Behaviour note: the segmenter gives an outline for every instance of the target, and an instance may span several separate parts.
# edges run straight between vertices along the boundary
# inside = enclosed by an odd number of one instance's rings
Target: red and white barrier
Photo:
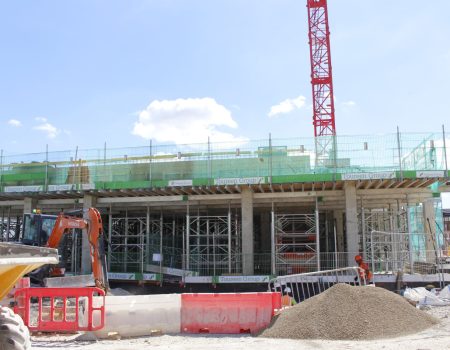
[[[227,334],[254,333],[268,326],[274,315],[275,309],[281,309],[281,299],[279,293],[220,293],[216,294],[182,294],[181,298],[182,302],[181,315],[181,333],[206,333]]]
[[[156,330],[166,334],[191,333],[206,333],[227,334],[254,333],[268,326],[277,309],[281,309],[281,294],[276,292],[260,293],[227,293],[143,295],[105,296],[99,288],[26,288],[16,291],[16,312],[21,316],[31,331],[93,331],[98,338],[107,338],[109,334],[116,333],[123,337],[145,336],[150,335]]]
[[[32,331],[57,331],[62,332],[85,331],[93,331],[104,327],[105,295],[104,291],[98,288],[92,287],[86,287],[82,288],[26,288],[18,289],[15,293],[15,301],[14,312],[21,316],[26,326]]]
[[[181,294],[164,294],[162,295],[138,295],[116,296],[107,296],[105,304],[106,313],[105,318],[105,326],[94,333],[98,338],[107,338],[109,334],[113,332],[118,334],[123,337],[130,337],[151,335],[152,331],[157,330],[165,334],[175,334],[180,333],[180,326]]]

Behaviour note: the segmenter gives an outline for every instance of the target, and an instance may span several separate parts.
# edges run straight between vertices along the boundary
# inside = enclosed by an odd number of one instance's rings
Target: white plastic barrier
[[[439,296],[440,298],[445,300],[450,301],[450,285],[448,285],[442,289],[439,294]]]
[[[112,332],[116,332],[122,337],[130,337],[151,335],[152,331],[157,330],[165,334],[173,334],[180,333],[181,327],[181,294],[169,294],[167,295],[138,295],[116,296],[106,296],[105,303],[105,327],[93,333],[99,338],[107,338]]]
[[[432,292],[427,290],[423,287],[419,287],[417,288],[406,288],[404,293],[404,297],[408,299],[416,302],[420,305],[439,306],[445,306],[450,305],[450,301],[445,300],[440,294],[437,295]]]

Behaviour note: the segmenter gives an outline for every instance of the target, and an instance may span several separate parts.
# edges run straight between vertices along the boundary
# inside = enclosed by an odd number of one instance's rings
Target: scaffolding
[[[275,264],[275,274],[282,275],[295,274],[320,270],[320,265],[318,237],[318,215],[314,214],[274,214],[274,242]]]
[[[184,228],[184,223],[180,219],[163,214],[153,215],[148,211],[146,216],[128,216],[128,212],[123,216],[115,216],[109,213],[108,222],[108,239],[109,243],[108,247],[107,258],[109,269],[113,272],[162,272],[162,267],[181,268],[182,244]]]
[[[146,227],[147,223],[144,217],[129,217],[127,215],[123,217],[114,217],[110,216],[109,221],[110,225],[108,231],[109,246],[107,260],[111,271],[115,271],[120,270],[124,272],[133,271],[143,272],[144,268],[146,245],[150,245],[150,241],[146,242]]]
[[[364,260],[371,255],[371,232],[375,231],[386,232],[405,233],[409,231],[408,222],[408,211],[402,208],[395,209],[374,209],[370,210],[362,207],[361,210],[358,214],[359,228],[361,234],[359,236],[359,243],[360,251],[362,251]]]
[[[0,242],[14,242],[18,241],[21,233],[22,217],[15,216],[11,216],[10,209],[6,210],[8,211],[2,210],[0,213]]]
[[[241,229],[240,219],[236,214],[233,217],[230,210],[226,216],[193,216],[187,215],[186,220],[186,249],[185,262],[187,270],[194,270],[198,272],[202,275],[210,275],[214,276],[224,274],[234,274],[242,272]]]

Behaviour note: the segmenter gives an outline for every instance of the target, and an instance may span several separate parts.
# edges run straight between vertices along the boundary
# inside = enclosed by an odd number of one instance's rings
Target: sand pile
[[[274,319],[271,325],[258,336],[276,338],[303,339],[356,340],[377,339],[395,337],[418,332],[436,324],[438,320],[410,305],[403,297],[378,287],[355,287],[344,284],[337,284],[326,291],[291,308],[284,311]]]

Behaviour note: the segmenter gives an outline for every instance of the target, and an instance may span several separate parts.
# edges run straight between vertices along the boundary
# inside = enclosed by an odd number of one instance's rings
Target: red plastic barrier
[[[280,293],[237,293],[209,294],[182,294],[181,299],[181,331],[184,333],[206,333],[227,334],[254,333],[268,326],[273,316],[276,309],[281,309],[281,297]]]
[[[81,288],[26,288],[20,289],[15,292],[15,298],[16,304],[14,308],[14,312],[20,315],[24,321],[25,325],[32,331],[56,331],[60,332],[87,331],[93,331],[98,330],[104,327],[105,313],[105,294],[103,290],[93,287],[85,287]]]

